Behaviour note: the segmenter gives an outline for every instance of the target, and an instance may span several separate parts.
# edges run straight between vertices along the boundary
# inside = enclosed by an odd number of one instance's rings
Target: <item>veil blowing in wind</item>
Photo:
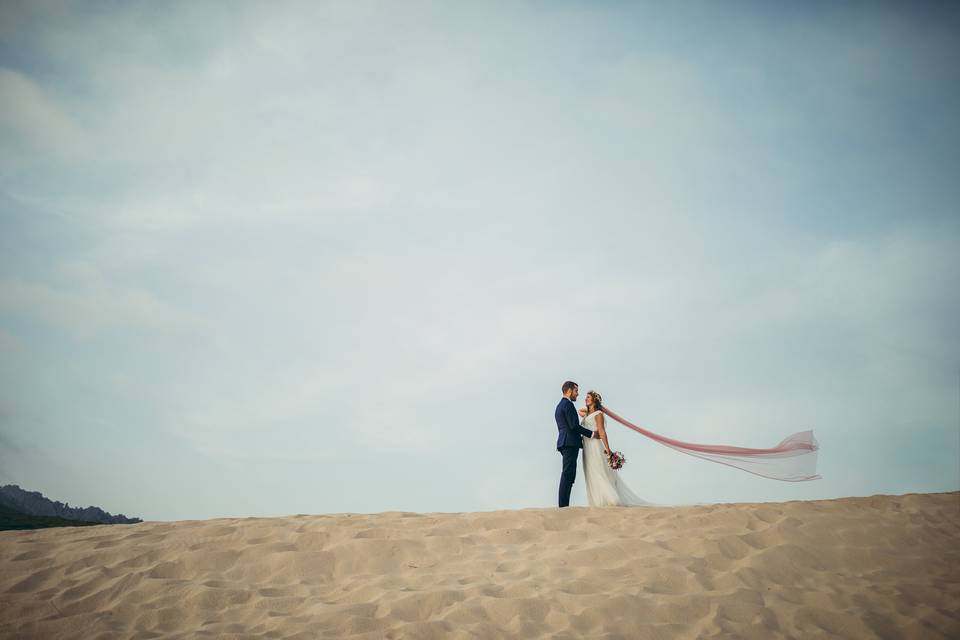
[[[710,445],[685,442],[660,435],[631,423],[606,407],[601,407],[601,411],[612,419],[633,430],[677,451],[736,468],[767,478],[792,482],[813,480],[822,478],[816,472],[818,444],[811,429],[790,435],[773,448],[762,449],[720,445]]]

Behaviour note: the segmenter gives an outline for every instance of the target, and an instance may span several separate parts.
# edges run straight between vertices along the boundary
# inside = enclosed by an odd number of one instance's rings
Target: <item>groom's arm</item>
[[[572,403],[567,403],[567,405],[563,413],[565,420],[567,430],[574,434],[580,435],[588,438],[592,437],[594,432],[581,426],[577,418],[577,413]]]

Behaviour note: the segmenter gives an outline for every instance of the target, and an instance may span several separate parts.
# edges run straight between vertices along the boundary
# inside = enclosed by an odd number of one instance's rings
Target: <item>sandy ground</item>
[[[802,638],[960,638],[960,492],[802,501],[676,507],[533,509],[479,513],[429,514],[412,513],[350,514],[200,520],[0,532],[0,638],[169,638],[226,637],[309,638],[471,638]]]

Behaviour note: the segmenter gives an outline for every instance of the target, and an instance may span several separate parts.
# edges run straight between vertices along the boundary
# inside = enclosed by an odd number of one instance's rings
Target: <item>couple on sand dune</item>
[[[569,507],[570,493],[576,477],[578,453],[583,448],[583,465],[589,506],[654,506],[632,492],[609,463],[611,451],[605,428],[605,418],[602,408],[602,399],[598,391],[588,391],[585,396],[585,407],[578,412],[574,404],[578,397],[579,387],[574,381],[565,381],[562,386],[563,395],[554,413],[558,429],[557,449],[562,457],[562,470],[559,488],[559,507]]]

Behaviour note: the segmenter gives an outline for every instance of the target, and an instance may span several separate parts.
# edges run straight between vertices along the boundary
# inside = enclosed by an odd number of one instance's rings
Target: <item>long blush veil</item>
[[[626,420],[604,406],[603,413],[623,425],[664,445],[687,454],[740,469],[763,477],[790,482],[813,480],[822,478],[816,472],[818,444],[811,430],[794,433],[786,438],[773,448],[761,449],[721,445],[709,445],[684,442],[660,435],[638,426]]]

